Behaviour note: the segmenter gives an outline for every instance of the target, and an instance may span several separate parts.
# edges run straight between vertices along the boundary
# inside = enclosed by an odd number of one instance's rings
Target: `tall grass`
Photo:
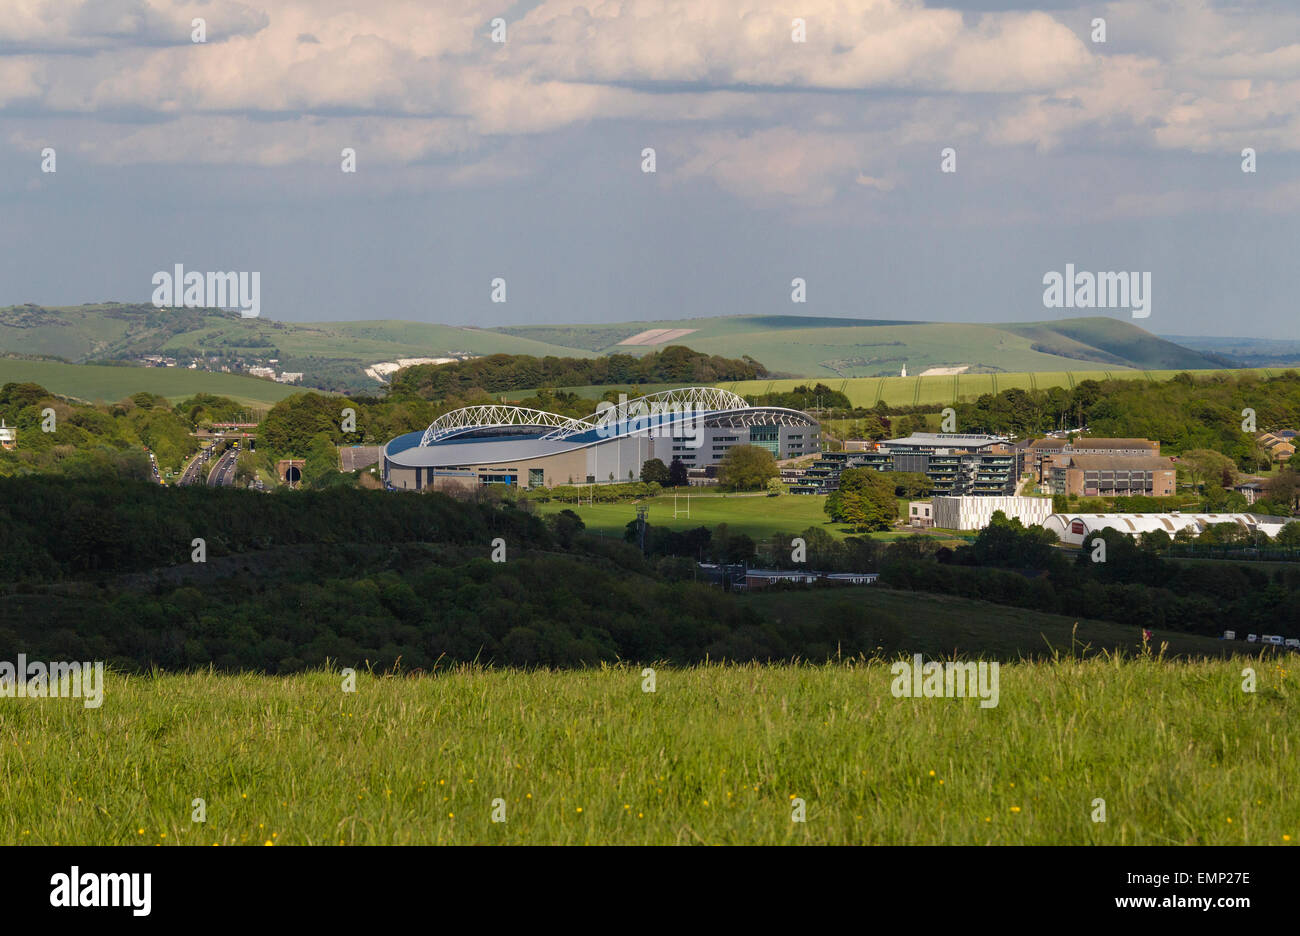
[[[1295,675],[1277,660],[1178,662],[1113,657],[1002,665],[999,706],[984,710],[975,699],[895,699],[888,662],[858,660],[821,665],[658,667],[656,692],[643,692],[640,667],[524,672],[464,667],[421,677],[358,675],[355,692],[344,693],[338,672],[287,677],[209,675],[109,676],[102,707],[88,710],[77,700],[0,699],[0,840],[6,843],[193,844],[567,843],[687,844],[916,843],[1283,844],[1300,839],[1300,802],[1292,786],[1300,772]],[[1257,692],[1242,692],[1242,668],[1257,669]],[[791,821],[794,797],[806,802],[806,822]],[[195,797],[206,801],[206,823],[192,822]],[[504,800],[506,822],[491,822],[495,799]],[[1091,821],[1098,798],[1105,800],[1106,822]]]

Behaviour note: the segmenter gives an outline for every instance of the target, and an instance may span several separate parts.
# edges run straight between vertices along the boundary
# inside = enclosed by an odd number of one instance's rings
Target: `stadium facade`
[[[668,466],[677,459],[689,468],[707,468],[717,464],[734,445],[755,445],[769,450],[778,460],[820,453],[820,424],[801,411],[777,407],[751,407],[738,395],[717,388],[691,387],[601,406],[590,416],[580,419],[508,405],[470,406],[443,415],[426,429],[396,437],[383,447],[382,468],[386,487],[398,490],[422,490],[456,485],[505,484],[534,487],[638,480],[643,462],[656,457]]]

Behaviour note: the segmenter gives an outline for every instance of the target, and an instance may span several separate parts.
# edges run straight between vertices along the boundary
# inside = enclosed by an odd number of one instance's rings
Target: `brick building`
[[[1064,460],[1073,455],[1092,456],[1136,457],[1159,456],[1160,442],[1151,440],[1131,438],[1076,437],[1073,442],[1058,438],[1047,438],[1035,440],[1026,446],[1026,468],[1031,471],[1039,484],[1046,486],[1051,480],[1053,468],[1064,465]]]
[[[1176,469],[1169,458],[1146,456],[1081,455],[1069,453],[1053,457],[1050,464],[1050,474],[1044,484],[1052,494],[1091,496],[1126,496],[1141,495],[1158,497],[1174,495],[1176,488]]]

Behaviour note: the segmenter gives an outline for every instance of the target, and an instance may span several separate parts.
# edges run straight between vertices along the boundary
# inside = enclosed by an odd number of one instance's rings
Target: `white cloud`
[[[85,158],[109,164],[156,163],[287,166],[335,159],[341,141],[363,141],[370,164],[415,165],[455,153],[459,162],[447,177],[464,182],[514,176],[540,164],[524,145],[503,158],[500,140],[583,131],[594,120],[634,120],[684,154],[662,170],[666,178],[708,181],[740,198],[829,205],[842,192],[892,193],[906,187],[909,173],[933,171],[934,166],[897,166],[889,155],[909,146],[1030,147],[1044,153],[1081,142],[1129,155],[1147,150],[1191,152],[1300,151],[1300,45],[1286,39],[1300,18],[1290,11],[1217,8],[1207,0],[1162,5],[1136,1],[1106,4],[1109,44],[1100,47],[1059,17],[1031,10],[966,15],[913,0],[801,0],[796,9],[764,0],[545,0],[510,24],[505,46],[488,40],[490,14],[475,0],[260,0],[175,3],[170,0],[11,0],[0,23],[0,106],[18,114],[4,140],[26,149],[42,138],[41,119],[81,143]],[[209,43],[189,43],[190,19],[207,19]],[[790,41],[794,14],[807,21],[807,43]]]

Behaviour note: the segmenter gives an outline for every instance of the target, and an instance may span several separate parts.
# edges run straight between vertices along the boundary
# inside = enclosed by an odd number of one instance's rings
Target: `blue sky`
[[[260,271],[263,316],[289,320],[396,318],[481,325],[616,321],[762,312],[944,321],[1032,321],[1076,313],[1042,307],[1043,274],[1064,269],[1151,271],[1152,316],[1138,323],[1155,333],[1299,337],[1293,279],[1300,187],[1300,11],[1284,3],[1139,2],[1102,4],[880,0],[539,2],[502,6],[508,41],[490,41],[492,12],[483,3],[328,0],[174,3],[170,0],[18,1],[0,25],[0,304],[149,300],[153,272],[172,269]],[[790,279],[807,279],[808,303],[790,303]],[[356,148],[357,173],[340,171],[341,148]],[[490,302],[490,281],[506,278],[508,302]],[[955,148],[957,172],[940,173],[941,149]],[[41,173],[42,148],[56,149],[57,173]],[[641,172],[642,148],[655,147],[657,172]],[[1242,173],[1242,148],[1257,150],[1257,172]],[[193,17],[206,20],[207,42],[191,42]],[[792,18],[805,19],[807,42],[791,41]],[[1106,43],[1092,42],[1093,18],[1106,19]]]

